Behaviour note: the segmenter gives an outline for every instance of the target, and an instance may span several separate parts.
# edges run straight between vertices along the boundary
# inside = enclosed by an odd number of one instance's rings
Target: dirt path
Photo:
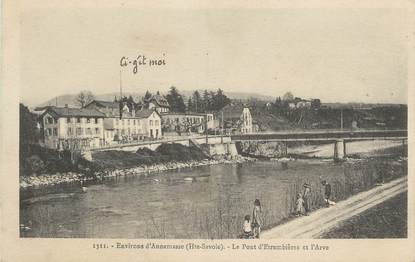
[[[324,208],[314,211],[308,216],[300,217],[281,225],[266,231],[261,234],[261,238],[267,239],[284,238],[299,238],[303,239],[312,238],[317,238],[323,234],[326,231],[334,227],[339,223],[348,219],[374,206],[403,192],[407,191],[407,177],[402,177],[381,186],[376,187],[370,190],[355,195],[328,208]]]

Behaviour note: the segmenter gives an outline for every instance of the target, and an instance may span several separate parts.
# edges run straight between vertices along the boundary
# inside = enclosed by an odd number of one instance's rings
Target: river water
[[[241,233],[244,215],[252,213],[254,199],[260,199],[262,207],[262,215],[265,227],[270,227],[288,218],[293,210],[296,194],[302,191],[304,181],[312,185],[312,208],[321,208],[323,201],[323,188],[320,183],[321,179],[327,180],[332,186],[334,201],[338,201],[358,192],[370,188],[383,176],[384,181],[406,174],[406,161],[391,158],[381,159],[350,160],[339,164],[329,160],[298,160],[288,162],[288,167],[276,161],[261,161],[238,164],[224,164],[194,168],[145,176],[126,177],[116,180],[108,180],[101,184],[89,185],[86,193],[82,193],[78,187],[70,187],[59,193],[28,198],[20,202],[20,223],[30,228],[21,231],[21,237],[66,237],[89,238],[235,238]]]

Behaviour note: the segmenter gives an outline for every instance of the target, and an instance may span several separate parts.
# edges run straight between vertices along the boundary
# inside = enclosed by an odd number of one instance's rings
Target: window
[[[95,118],[95,124],[98,124],[98,118]]]
[[[155,120],[155,125],[158,126],[159,124],[159,120]]]
[[[53,128],[53,136],[57,136],[57,128]]]
[[[69,127],[67,131],[67,135],[69,136],[73,135],[73,131],[71,127]]]
[[[48,117],[45,119],[45,123],[49,124],[53,124],[54,123],[54,119],[52,117]]]
[[[71,118],[69,117],[67,117],[67,123],[70,123],[71,122]]]
[[[95,128],[95,134],[99,134],[100,132],[99,128]]]
[[[114,120],[116,121],[116,125],[119,125],[119,120],[118,119]]]
[[[87,118],[87,123],[90,123],[91,122],[90,118]]]
[[[133,123],[133,125],[136,125],[136,120],[134,118]]]
[[[92,128],[86,128],[86,135],[91,135],[92,134],[91,129]]]
[[[79,116],[77,119],[77,123],[81,123],[81,118]]]
[[[127,120],[128,125],[130,125],[130,119]]]
[[[150,120],[150,126],[154,125],[153,124],[153,120]]]
[[[76,135],[82,135],[82,130],[83,132],[82,128],[76,128]]]

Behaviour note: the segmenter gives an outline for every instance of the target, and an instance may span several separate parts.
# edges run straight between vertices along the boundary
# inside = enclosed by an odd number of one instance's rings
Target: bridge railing
[[[350,131],[334,130],[332,131],[323,131],[313,132],[309,131],[305,132],[288,132],[264,133],[233,135],[231,137],[232,140],[268,140],[279,139],[283,140],[285,139],[289,140],[300,139],[343,139],[366,138],[397,137],[401,138],[403,137],[407,137],[407,130],[362,130]]]

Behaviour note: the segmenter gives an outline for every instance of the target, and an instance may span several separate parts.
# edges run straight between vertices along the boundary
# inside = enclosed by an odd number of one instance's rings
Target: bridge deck
[[[232,141],[247,141],[245,140],[254,141],[333,141],[341,139],[348,140],[372,140],[401,139],[407,139],[407,130],[359,130],[357,131],[319,131],[311,132],[313,131],[301,132],[289,132],[267,133],[248,134],[232,135],[231,137]]]

